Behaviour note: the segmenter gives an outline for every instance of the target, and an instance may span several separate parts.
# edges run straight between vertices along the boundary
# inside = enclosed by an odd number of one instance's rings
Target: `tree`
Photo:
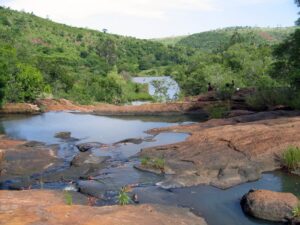
[[[10,76],[14,71],[14,67],[16,60],[16,54],[15,49],[0,42],[0,106],[2,105],[5,99],[5,93],[7,85],[8,80]]]
[[[295,4],[296,3],[299,8],[300,6],[300,0],[295,0]],[[296,21],[296,25],[300,26],[300,18]],[[300,13],[299,12],[299,14],[300,14]]]
[[[30,65],[21,63],[16,66],[16,73],[12,74],[9,79],[7,83],[6,92],[6,100],[9,102],[26,102],[35,100],[41,93],[43,93],[45,85],[44,84],[43,77],[39,70],[38,70]]]
[[[300,87],[300,53],[299,55],[300,49],[300,29],[296,29],[294,33],[282,43],[277,46],[274,51],[274,55],[277,60],[273,65],[272,76],[278,79],[283,80],[290,84],[290,85],[295,87],[299,89]],[[296,4],[300,7],[300,0],[295,0]],[[298,19],[298,24],[300,21]]]

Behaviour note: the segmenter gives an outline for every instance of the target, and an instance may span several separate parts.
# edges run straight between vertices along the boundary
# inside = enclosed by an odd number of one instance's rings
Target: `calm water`
[[[289,175],[281,172],[265,173],[259,181],[243,184],[226,190],[222,190],[212,187],[203,185],[195,187],[174,189],[166,191],[153,184],[163,178],[149,173],[145,173],[135,170],[133,167],[137,159],[132,159],[128,160],[128,157],[135,155],[141,148],[158,145],[183,141],[189,135],[185,134],[164,133],[151,138],[155,141],[151,142],[144,141],[139,144],[130,144],[113,146],[113,143],[129,138],[145,138],[150,136],[144,132],[149,129],[199,121],[204,120],[202,116],[186,117],[182,116],[170,117],[107,117],[84,114],[78,114],[63,112],[51,112],[40,115],[30,116],[6,116],[0,118],[0,132],[4,133],[13,138],[40,141],[50,144],[58,143],[61,147],[59,154],[62,157],[69,159],[79,152],[76,150],[75,143],[95,141],[108,144],[110,148],[103,150],[94,150],[94,155],[104,155],[111,156],[114,160],[111,166],[103,170],[96,179],[106,182],[95,183],[87,181],[79,181],[80,185],[89,187],[88,192],[97,193],[101,194],[113,189],[116,190],[120,187],[129,184],[136,183],[145,184],[134,190],[138,195],[141,203],[155,203],[188,207],[189,208],[206,219],[209,225],[244,225],[267,224],[275,224],[247,217],[243,213],[239,204],[241,197],[251,189],[265,189],[277,191],[291,192],[299,196],[300,194],[300,177]],[[62,131],[70,131],[73,137],[78,138],[79,141],[67,142],[54,137],[55,133]],[[52,188],[63,187],[56,184],[47,184],[46,188]]]

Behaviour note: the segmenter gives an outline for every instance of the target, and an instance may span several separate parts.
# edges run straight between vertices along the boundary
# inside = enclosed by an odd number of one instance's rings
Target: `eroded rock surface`
[[[290,193],[282,193],[265,190],[258,190],[256,191],[250,191],[245,195],[243,197],[241,201],[241,205],[244,212],[254,217],[271,221],[285,222],[291,220],[293,216],[292,212],[295,207],[299,204],[298,198],[294,195]]]
[[[277,111],[273,112],[260,113],[227,119],[213,120],[204,123],[150,130],[149,133],[155,134],[166,131],[181,132],[186,132],[192,134],[185,142],[164,146],[155,147],[143,149],[139,156],[144,157],[156,157],[165,159],[165,166],[170,170],[174,172],[174,175],[168,175],[164,181],[159,184],[166,188],[187,186],[191,186],[201,184],[209,184],[223,189],[242,183],[259,179],[262,172],[267,171],[271,171],[281,167],[278,158],[288,146],[300,146],[300,119],[299,112],[291,112]]]
[[[32,224],[55,225],[59,224],[74,225],[80,225],[84,224],[89,225],[138,225],[142,224],[147,225],[168,225],[172,224],[193,225],[206,225],[206,222],[201,218],[194,215],[186,209],[155,205],[121,206],[93,207],[78,205],[69,206],[65,204],[63,193],[51,191],[30,190],[32,191],[21,191],[17,192],[5,191],[0,191],[0,220],[2,225],[27,225]],[[43,199],[47,199],[47,201],[43,201]]]

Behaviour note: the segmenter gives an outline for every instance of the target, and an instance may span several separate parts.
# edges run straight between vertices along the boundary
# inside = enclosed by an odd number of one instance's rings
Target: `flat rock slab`
[[[172,224],[191,225],[206,225],[205,219],[196,216],[186,209],[162,206],[158,205],[142,205],[95,207],[77,205],[69,206],[64,203],[63,194],[54,191],[32,190],[30,191],[20,191],[16,192],[8,191],[0,191],[0,220],[2,225],[27,225],[32,224],[55,225],[59,224],[72,225],[121,225],[119,224],[126,225],[168,225]]]
[[[255,191],[251,191],[242,197],[241,204],[242,208],[245,213],[254,217],[271,221],[286,222],[287,220],[291,220],[293,216],[292,212],[294,208],[298,206],[299,202],[297,197],[291,193],[282,193],[265,190],[259,190]]]
[[[192,134],[186,141],[180,143],[143,149],[139,155],[140,157],[159,158],[165,159],[165,166],[175,173],[167,177],[163,183],[159,184],[163,187],[168,188],[190,186],[202,184],[209,184],[219,188],[225,189],[235,185],[259,179],[262,172],[275,170],[281,167],[280,163],[278,159],[289,146],[296,146],[300,147],[300,119],[299,112],[291,112],[278,111],[272,112],[259,113],[227,119],[211,120],[207,122],[188,125],[150,130],[149,133],[154,134],[162,132],[183,132]]]

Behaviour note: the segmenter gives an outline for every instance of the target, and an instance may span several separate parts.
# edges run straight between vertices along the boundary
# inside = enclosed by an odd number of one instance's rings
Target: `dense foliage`
[[[140,99],[151,98],[146,94],[146,90],[143,86],[138,87],[130,82],[130,75],[152,68],[181,63],[185,60],[185,52],[180,50],[180,47],[167,47],[160,43],[104,33],[87,29],[77,28],[55,23],[49,20],[40,18],[28,13],[14,11],[0,7],[0,21],[1,75],[0,84],[1,88],[0,95],[6,101],[32,101],[37,97],[46,93],[51,94],[55,97],[65,97],[81,102],[103,101],[115,103],[125,102],[136,98]],[[24,80],[30,77],[31,81],[25,85]],[[15,62],[9,63],[13,58]]]
[[[300,30],[295,27],[287,28],[261,28],[237,27],[196,34],[185,37],[178,37],[156,40],[142,40],[129,37],[125,37],[87,29],[77,28],[55,23],[49,20],[40,18],[28,13],[20,12],[0,7],[0,104],[4,102],[22,102],[33,101],[39,97],[63,97],[82,103],[89,103],[94,101],[107,102],[118,104],[134,100],[151,100],[145,85],[131,83],[131,75],[171,75],[179,83],[183,95],[195,95],[207,91],[207,84],[211,83],[214,88],[219,90],[226,95],[232,91],[230,84],[234,83],[234,87],[255,87],[259,90],[269,90],[265,93],[258,92],[258,97],[248,100],[260,106],[270,102],[276,102],[268,98],[276,95],[279,103],[286,102],[285,96],[297,96],[300,85]],[[291,103],[294,107],[300,104],[292,98]],[[276,87],[276,92],[269,92]],[[295,2],[300,5],[299,0]]]

